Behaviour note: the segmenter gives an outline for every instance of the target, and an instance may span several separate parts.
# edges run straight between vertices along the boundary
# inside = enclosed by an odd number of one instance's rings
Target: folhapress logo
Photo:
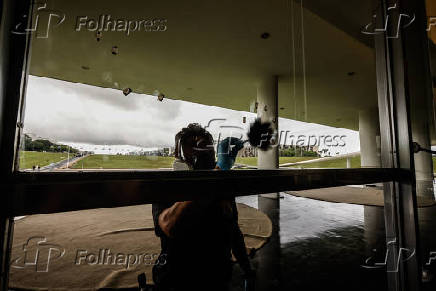
[[[373,16],[373,21],[368,24],[360,31],[364,34],[373,35],[383,34],[387,34],[387,38],[392,38],[396,39],[399,38],[400,30],[409,27],[416,19],[416,14],[411,15],[404,13],[400,13],[398,18],[395,24],[395,30],[389,34],[388,29],[388,24],[392,21],[393,17],[389,14],[398,9],[397,4],[395,4],[387,8],[387,14],[384,24],[383,22],[383,27],[377,27],[376,24],[377,15],[375,13]]]
[[[150,19],[132,19],[114,18],[110,15],[100,15],[98,18],[85,16],[77,16],[76,22],[75,31],[79,32],[83,30],[83,31],[116,32],[122,32],[128,35],[132,34],[134,32],[163,32],[167,30],[167,19],[158,18]]]
[[[34,33],[36,38],[40,38],[44,39],[48,38],[51,27],[52,28],[61,25],[65,21],[66,15],[60,11],[56,10],[48,9],[46,3],[36,3],[37,9],[36,7],[35,19],[33,25],[29,28],[27,28],[27,24],[29,20],[29,15],[23,15],[21,21],[15,25],[12,31],[13,34],[27,34]]]
[[[103,14],[98,17],[78,16],[76,18],[75,26],[70,28],[77,32],[84,31],[98,32],[101,36],[101,32],[122,32],[128,35],[132,34],[134,32],[163,32],[167,30],[167,19],[161,18],[128,19],[124,17],[113,17],[110,15]],[[48,38],[51,29],[60,25],[65,22],[66,16],[64,12],[57,10],[50,9],[47,7],[47,3],[35,3],[36,8],[30,29],[27,27],[30,20],[27,14],[23,15],[18,23],[14,27],[11,32],[18,35],[34,34],[36,38],[40,38],[44,39]]]
[[[66,250],[59,245],[55,244],[48,243],[46,237],[39,237],[37,236],[29,238],[23,245],[22,248],[22,254],[12,260],[11,265],[12,268],[20,269],[29,268],[34,268],[36,272],[48,272],[49,270],[50,263],[64,256]]]

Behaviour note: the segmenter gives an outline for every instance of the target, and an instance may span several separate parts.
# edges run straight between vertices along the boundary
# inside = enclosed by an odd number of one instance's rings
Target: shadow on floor
[[[282,198],[276,205],[270,204],[269,214],[271,219],[275,219],[278,226],[277,230],[280,243],[275,246],[278,250],[273,258],[267,257],[275,253],[267,248],[260,249],[252,261],[253,266],[257,269],[265,269],[276,270],[273,276],[266,278],[262,274],[258,274],[257,290],[316,290],[331,289],[336,291],[349,290],[387,290],[387,275],[385,268],[371,269],[363,267],[367,258],[372,257],[372,262],[383,262],[386,254],[385,241],[384,216],[383,207],[364,206],[318,201],[281,194]],[[423,266],[428,259],[430,251],[436,251],[436,236],[432,233],[436,227],[436,207],[429,207],[419,209],[419,215]],[[237,266],[234,270],[233,290],[241,290],[241,272]],[[251,196],[242,198],[248,205],[261,207],[260,198]],[[423,290],[436,290],[436,279],[428,283],[423,284]],[[436,275],[436,261],[426,268]]]

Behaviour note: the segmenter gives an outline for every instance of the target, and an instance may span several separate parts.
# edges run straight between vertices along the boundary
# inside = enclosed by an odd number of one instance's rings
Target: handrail
[[[16,172],[10,184],[8,214],[14,216],[41,213],[49,213],[107,207],[117,207],[167,201],[179,201],[216,198],[223,198],[284,191],[331,187],[355,184],[366,184],[408,179],[410,176],[408,172],[397,169],[371,168],[361,169],[300,169],[212,171],[133,171],[89,172],[56,172],[46,173]]]

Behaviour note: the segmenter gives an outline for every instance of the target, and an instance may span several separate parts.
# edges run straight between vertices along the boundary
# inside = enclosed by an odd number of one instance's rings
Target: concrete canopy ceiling
[[[306,1],[303,9],[305,74],[307,88],[306,101],[302,90],[304,79],[301,69],[303,50],[301,46],[295,46],[295,39],[301,36],[301,12],[299,4],[287,0],[275,1],[246,0],[236,1],[225,0],[216,2],[196,0],[186,1],[92,1],[56,1],[50,0],[44,9],[65,15],[64,23],[51,27],[47,38],[33,37],[30,74],[96,86],[118,89],[130,88],[136,93],[152,94],[157,90],[169,98],[246,111],[256,99],[256,85],[264,76],[279,75],[279,113],[281,117],[358,130],[358,111],[377,106],[374,53],[367,36],[361,35],[360,28],[367,23],[357,23],[365,19],[369,22],[372,16],[367,1],[333,1],[346,4],[339,11],[332,6],[329,11],[321,1]],[[131,20],[156,19],[166,19],[167,31],[157,32],[135,31],[129,35],[121,31],[103,31],[100,42],[96,40],[96,32],[83,29],[76,31],[78,17],[84,16],[97,20],[101,15],[110,15],[112,19]],[[115,56],[111,52],[113,45],[118,48],[119,53]],[[269,33],[269,38],[261,38],[262,33]],[[120,90],[120,98],[130,98],[124,96]],[[351,20],[357,22],[350,26]]]

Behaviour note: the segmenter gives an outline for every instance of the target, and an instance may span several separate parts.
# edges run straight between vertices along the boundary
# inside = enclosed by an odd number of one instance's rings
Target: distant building
[[[245,147],[239,152],[238,156],[243,157],[257,157],[257,153],[258,149],[256,147],[248,146],[249,147]]]

